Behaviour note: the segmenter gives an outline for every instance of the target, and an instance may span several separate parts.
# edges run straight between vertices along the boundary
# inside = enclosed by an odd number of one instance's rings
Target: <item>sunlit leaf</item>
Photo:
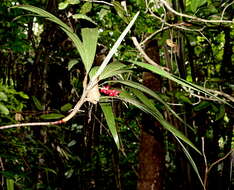
[[[7,115],[9,114],[9,111],[7,107],[0,103],[0,113]]]
[[[191,0],[191,5],[190,3],[191,9],[194,13],[200,6],[204,5],[207,1],[208,0]]]
[[[73,140],[69,142],[67,146],[69,147],[73,146],[78,142],[75,140]]]
[[[14,180],[12,179],[7,178],[6,180],[7,190],[14,190]]]
[[[69,6],[68,2],[64,1],[66,2],[63,2],[59,3],[58,9],[61,10],[65,9],[66,7],[67,9],[68,4]]]
[[[71,169],[67,171],[66,170],[65,174],[64,174],[67,179],[71,177],[72,177],[73,173],[74,173],[74,169]]]
[[[80,2],[80,0],[67,0],[68,3],[73,5],[81,3]]]
[[[120,146],[118,134],[116,128],[115,121],[115,117],[113,112],[112,107],[110,103],[100,103],[101,107],[103,112],[109,128],[112,135],[114,139],[116,145],[119,150]]]
[[[8,97],[7,99],[7,95],[3,92],[0,92],[0,101],[7,101]]]
[[[68,71],[70,71],[73,67],[75,65],[79,62],[78,61],[77,59],[73,59],[69,61],[68,64]]]
[[[21,98],[28,99],[29,99],[29,96],[23,92],[18,92],[18,94]]]
[[[120,74],[127,72],[132,72],[129,70],[123,68],[126,68],[126,65],[123,64],[118,62],[114,62],[109,64],[108,64],[101,74],[100,73],[99,80],[101,80]],[[89,74],[90,78],[92,78],[95,74],[99,68],[99,66],[97,66],[92,68]]]
[[[86,14],[91,11],[92,7],[92,3],[88,2],[87,2],[83,4],[80,11],[81,14]]]
[[[89,17],[83,14],[75,14],[71,16],[75,19],[81,19],[86,20],[96,25],[98,24],[96,23]]]

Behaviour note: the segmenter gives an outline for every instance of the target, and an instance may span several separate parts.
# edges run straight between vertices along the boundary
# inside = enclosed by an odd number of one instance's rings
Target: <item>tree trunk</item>
[[[163,131],[159,123],[154,121],[154,119],[145,114],[144,116],[143,114],[141,133],[140,145],[139,160],[139,175],[137,187],[138,190],[162,190],[163,188],[164,161],[164,152],[163,135]],[[161,79],[160,77],[146,71],[143,76],[143,81],[144,85],[151,89],[155,91],[161,91]],[[155,62],[159,63],[159,51],[157,41],[153,39],[146,47],[146,52],[150,58],[154,60]]]

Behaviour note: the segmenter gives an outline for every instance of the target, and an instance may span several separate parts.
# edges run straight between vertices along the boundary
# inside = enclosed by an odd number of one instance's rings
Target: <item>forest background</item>
[[[234,188],[233,172],[234,152],[233,125],[234,115],[233,111],[234,77],[233,70],[234,16],[234,1],[230,0],[221,1],[213,0],[131,0],[127,1],[37,0],[1,0],[0,5],[0,167],[0,184],[3,189],[44,189],[48,190],[77,189],[81,190],[96,189],[104,190],[115,189],[161,190],[166,189],[190,190],[205,189],[227,190]],[[17,7],[17,5],[33,5]]]

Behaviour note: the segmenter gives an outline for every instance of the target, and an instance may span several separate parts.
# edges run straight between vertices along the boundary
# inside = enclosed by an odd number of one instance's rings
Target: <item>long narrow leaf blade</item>
[[[180,140],[175,136],[174,136],[175,138],[181,146],[183,151],[184,151],[185,154],[194,170],[197,175],[199,180],[205,190],[204,186],[205,187],[200,175],[200,174],[197,167],[195,162],[194,161],[186,148]]]
[[[79,38],[70,27],[63,22],[58,18],[52,14],[40,8],[29,5],[19,5],[11,8],[18,8],[30,11],[39,15],[59,25],[59,26],[69,37],[72,40],[81,56],[83,62],[85,52],[84,51],[83,45],[80,39]]]
[[[128,86],[139,90],[151,96],[157,100],[164,105],[166,109],[172,113],[178,120],[185,124],[185,122],[183,120],[163,99],[152,90],[141,84],[133,81],[123,80],[114,80],[112,81],[107,81],[109,82],[116,83],[120,83]],[[189,127],[186,123],[186,127],[187,125],[193,132],[194,130],[190,125]]]
[[[192,89],[196,91],[207,95],[213,97],[222,102],[232,107],[232,105],[211,93],[202,87],[192,83],[180,78],[177,76],[171,74],[167,72],[162,69],[156,67],[152,65],[140,62],[135,61],[131,61],[132,63],[144,68],[162,76],[171,80],[181,85],[190,89]]]
[[[112,107],[110,103],[100,103],[101,107],[101,108],[103,112],[109,128],[112,135],[114,139],[116,145],[119,150],[120,146],[118,134],[116,128],[115,121],[115,117],[113,112]]]
[[[95,83],[96,79],[98,78],[105,68],[114,54],[117,50],[117,49],[127,34],[128,33],[135,22],[140,12],[137,12],[135,16],[133,18],[129,24],[122,33],[118,39],[115,43],[110,51],[102,63],[98,70],[94,76],[91,80],[91,81],[90,85],[91,84]]]
[[[130,95],[125,95],[125,93],[121,93],[119,97],[114,97],[123,101],[127,102],[135,106],[141,110],[152,115],[155,119],[159,121],[163,127],[169,131],[174,135],[176,136],[191,147],[195,150],[200,154],[202,154],[201,153],[189,139],[180,131],[165,120],[162,116],[158,110],[156,111],[151,110],[149,107],[145,106],[145,105],[134,98],[131,98]]]
[[[109,64],[108,64],[100,75],[99,78],[99,80],[102,80],[113,76],[117,76],[116,75],[128,72],[132,72],[132,71],[127,69],[129,68],[125,66],[127,65],[117,62],[113,62]],[[92,68],[89,73],[90,78],[92,78],[95,74],[99,68],[99,66],[96,66]]]

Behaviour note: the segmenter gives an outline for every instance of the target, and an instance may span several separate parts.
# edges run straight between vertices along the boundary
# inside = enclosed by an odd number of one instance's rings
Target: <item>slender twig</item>
[[[60,124],[65,123],[75,116],[80,110],[81,106],[87,101],[86,97],[90,90],[91,92],[92,88],[91,88],[87,90],[87,74],[84,79],[83,84],[84,89],[81,97],[77,103],[74,108],[67,116],[60,120],[47,122],[36,122],[20,123],[8,125],[2,126],[0,126],[0,130],[2,129],[6,129],[19,127],[34,126],[45,126],[56,125]]]
[[[234,97],[232,97],[232,96],[220,91],[210,89],[206,88],[204,88],[204,90],[209,92],[213,94],[213,96],[211,97],[215,97],[219,95],[220,96],[224,96],[222,97],[226,98],[227,101],[234,102]],[[187,88],[182,88],[186,91],[190,93],[190,95],[198,98],[203,100],[218,101],[222,101],[218,99],[217,98],[213,98],[203,96],[196,94],[195,94],[189,90],[185,89]]]
[[[179,29],[188,31],[197,32],[202,32],[200,31],[204,30],[205,27],[203,27],[199,29],[191,29],[187,27],[183,27],[188,25],[189,27],[191,24],[183,22],[172,24],[171,24],[167,22],[163,19],[155,14],[153,12],[150,8],[149,10],[152,16],[158,19],[163,23],[166,23],[164,24],[171,27],[175,27]]]
[[[234,149],[232,149],[223,157],[214,162],[209,166],[208,167],[207,159],[205,153],[204,143],[205,145],[204,141],[204,137],[202,137],[202,154],[204,159],[205,165],[205,171],[204,178],[203,182],[205,187],[207,187],[208,175],[212,168],[219,163],[228,157],[234,150]]]
[[[81,106],[83,105],[86,100],[86,96],[89,91],[90,90],[84,90],[84,91],[80,99],[75,106],[71,113],[67,115],[67,116],[60,120],[49,122],[37,122],[21,123],[8,125],[2,126],[0,126],[0,130],[2,129],[6,129],[19,127],[34,126],[45,126],[56,125],[60,124],[65,123],[75,116],[79,111]]]
[[[164,69],[168,70],[166,69],[168,68],[160,66],[159,64],[154,61],[149,57],[148,56],[141,47],[136,38],[137,37],[132,37],[132,40],[135,46],[141,54],[146,61],[150,64],[158,68],[162,69],[166,70]]]
[[[6,171],[5,170],[3,162],[2,157],[0,157],[0,166],[2,171]],[[1,181],[1,186],[4,187],[4,176],[2,174]]]
[[[166,0],[160,0],[161,3],[170,11],[176,15],[187,18],[189,18],[195,21],[209,23],[234,23],[234,21],[226,20],[210,20],[204,19],[197,17],[193,16],[178,12],[172,8]]]
[[[223,19],[225,11],[226,11],[226,9],[234,3],[234,1],[233,1],[227,5],[223,10],[221,16],[221,21]]]
[[[204,188],[208,187],[207,186],[207,182],[209,170],[208,168],[207,159],[205,153],[205,146],[204,137],[200,138],[202,139],[202,153],[204,160],[205,167],[204,176],[203,185],[204,183]]]
[[[234,102],[234,97],[231,96],[223,92],[211,89],[205,89],[212,93],[219,95],[220,95],[226,98],[232,102]]]
[[[228,157],[234,150],[233,149],[231,150],[223,157],[212,163],[208,169],[208,172],[210,172],[210,171],[214,166],[222,161]]]
[[[103,4],[110,6],[112,6],[114,5],[105,1],[93,0],[84,0],[84,1],[96,3]]]
[[[170,28],[172,26],[168,26],[161,28],[153,33],[151,34],[143,40],[140,44],[142,46],[144,44],[153,37],[159,33]]]

